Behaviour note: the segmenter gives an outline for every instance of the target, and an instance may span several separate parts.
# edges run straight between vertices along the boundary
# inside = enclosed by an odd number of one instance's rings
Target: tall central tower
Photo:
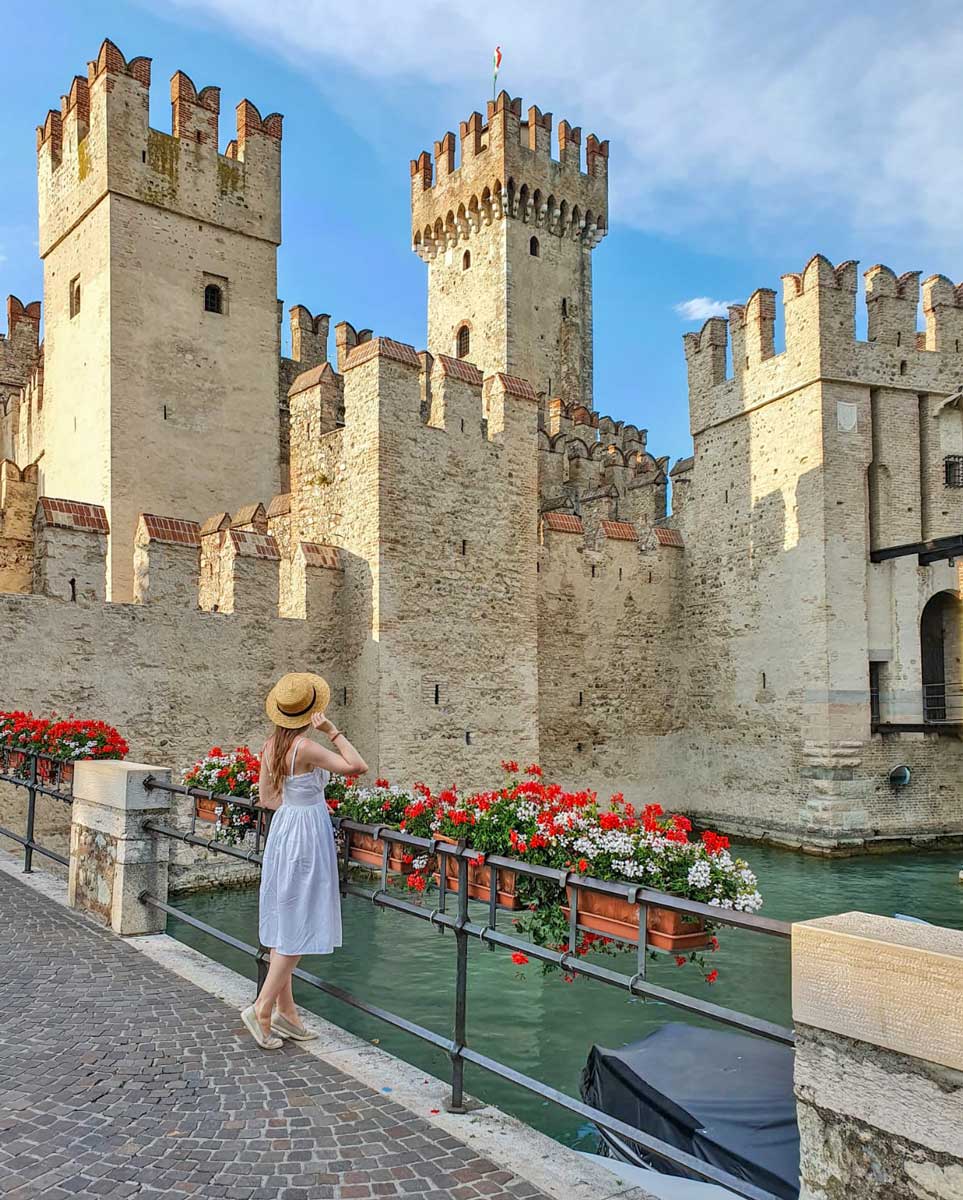
[[[592,408],[592,299],[591,252],[607,231],[607,144],[590,135],[586,144],[586,172],[581,169],[581,130],[563,121],[558,126],[558,160],[551,153],[552,116],[533,106],[523,121],[520,101],[503,92],[488,104],[487,124],[476,111],[460,127],[460,160],[457,167],[455,135],[449,131],[434,147],[434,165],[427,151],[411,162],[413,248],[429,265],[428,350],[469,359],[487,375],[500,371],[527,379],[544,400],[552,396]]]

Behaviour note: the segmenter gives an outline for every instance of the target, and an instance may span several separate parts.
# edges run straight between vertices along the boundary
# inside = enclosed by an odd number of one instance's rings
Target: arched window
[[[921,657],[921,669],[923,689],[923,715],[925,723],[963,723],[963,689],[961,685],[961,636],[963,632],[963,604],[955,593],[943,591],[931,597],[922,611],[920,623]]]
[[[221,288],[214,284],[209,284],[205,287],[204,296],[204,307],[206,312],[216,313],[220,314],[223,310],[222,304],[223,300]]]
[[[538,258],[540,251],[539,242],[537,237],[533,236],[530,240],[530,255]]]
[[[468,325],[464,325],[458,330],[457,337],[457,356],[460,358],[467,358],[470,352],[470,333]]]
[[[463,257],[463,261],[462,265],[464,270],[468,270],[471,265],[471,254],[469,250],[465,250]]]

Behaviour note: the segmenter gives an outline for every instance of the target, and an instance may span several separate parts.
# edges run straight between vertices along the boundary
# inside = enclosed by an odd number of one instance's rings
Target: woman
[[[302,954],[329,954],[342,943],[337,853],[324,791],[332,773],[358,776],[369,768],[347,739],[323,714],[331,695],[326,681],[316,674],[285,674],[268,695],[265,708],[275,727],[261,754],[260,804],[275,811],[261,867],[259,941],[271,950],[269,970],[256,1002],[241,1013],[243,1022],[262,1049],[280,1049],[283,1039],[308,1040],[313,1036],[298,1019],[292,992],[292,974]],[[312,728],[328,736],[333,749],[325,748],[304,735]]]

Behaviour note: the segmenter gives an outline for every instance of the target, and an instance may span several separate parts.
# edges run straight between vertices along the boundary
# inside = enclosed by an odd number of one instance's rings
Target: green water
[[[516,968],[505,950],[490,951],[473,941],[469,961],[469,1045],[577,1097],[579,1074],[593,1043],[613,1047],[637,1040],[668,1020],[700,1022],[667,1005],[628,997],[617,989],[585,979],[566,985],[557,972],[544,977],[536,964]],[[766,916],[794,920],[854,910],[891,915],[898,912],[963,930],[963,885],[957,880],[963,857],[959,852],[882,855],[835,860],[814,858],[749,844],[738,849],[758,873]],[[370,903],[349,896],[343,903],[344,949],[331,958],[305,958],[303,966],[357,995],[450,1037],[454,971],[454,938],[401,914],[378,910]],[[721,948],[711,957],[720,979],[707,986],[693,966],[678,968],[664,955],[650,965],[649,978],[735,1009],[790,1025],[789,947],[786,941],[742,931],[720,930]],[[442,1053],[306,986],[295,984],[300,1004],[433,1074],[446,1078],[449,1064]],[[595,1142],[593,1131],[556,1106],[469,1066],[467,1089],[564,1142],[590,1150]],[[176,902],[187,912],[252,944],[257,942],[257,890],[244,889],[188,896]],[[253,979],[253,961],[181,922],[170,921],[171,934]],[[631,975],[633,956],[604,961]]]

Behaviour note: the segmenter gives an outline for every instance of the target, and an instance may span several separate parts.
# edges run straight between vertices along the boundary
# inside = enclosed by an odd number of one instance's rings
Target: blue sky
[[[610,234],[594,253],[596,408],[647,427],[652,452],[679,457],[690,452],[681,334],[699,327],[713,304],[743,300],[758,286],[774,287],[818,250],[832,257],[963,278],[963,132],[963,9],[942,0],[843,6],[823,0],[675,5],[597,0],[523,6],[495,0],[468,7],[421,0],[361,0],[353,7],[316,0],[141,0],[131,2],[38,0],[6,11],[0,51],[0,163],[0,295],[39,296],[41,275],[36,246],[34,129],[109,35],[127,56],[153,57],[152,124],[169,129],[168,77],[177,69],[222,89],[221,146],[232,136],[234,104],[246,95],[260,110],[284,112],[283,241],[279,257],[279,293],[287,305],[297,302],[422,347],[425,341],[425,266],[409,251],[409,160],[488,99],[493,45],[503,46],[501,86],[530,103],[610,140]]]

